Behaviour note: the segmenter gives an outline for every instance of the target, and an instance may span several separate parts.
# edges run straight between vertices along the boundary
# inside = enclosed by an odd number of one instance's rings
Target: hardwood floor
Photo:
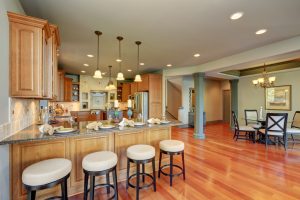
[[[183,181],[182,176],[174,178],[173,183],[173,187],[169,187],[169,179],[163,175],[157,182],[157,192],[153,192],[152,188],[145,189],[140,192],[140,199],[154,200],[168,199],[166,200],[177,199],[219,199],[223,200],[230,199],[253,199],[257,200],[276,199],[300,199],[300,150],[293,149],[285,152],[282,146],[269,146],[267,150],[264,145],[241,140],[236,142],[232,138],[232,133],[227,124],[217,124],[213,125],[208,125],[205,130],[206,136],[205,140],[193,139],[193,129],[189,128],[178,128],[174,127],[172,133],[172,138],[184,141],[185,145],[186,180]],[[124,181],[119,184],[119,200],[128,200],[135,199],[135,190],[131,188],[126,191]],[[105,190],[98,190],[94,199],[106,199]],[[79,194],[70,198],[72,200],[83,199],[83,195]],[[176,162],[180,162],[180,157],[177,157]]]

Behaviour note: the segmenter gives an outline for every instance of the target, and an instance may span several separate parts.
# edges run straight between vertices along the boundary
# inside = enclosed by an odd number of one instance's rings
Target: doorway
[[[223,90],[223,121],[226,123],[230,123],[231,117],[231,91],[229,90]]]

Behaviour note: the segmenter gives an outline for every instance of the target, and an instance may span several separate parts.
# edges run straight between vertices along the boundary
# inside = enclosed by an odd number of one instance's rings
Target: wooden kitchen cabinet
[[[122,88],[122,102],[127,102],[128,98],[128,97],[130,94],[130,83],[123,83]]]
[[[59,97],[58,84],[58,61],[57,52],[58,48],[60,45],[60,40],[58,28],[56,25],[50,24],[51,36],[50,40],[52,41],[52,55],[53,73],[53,79],[52,83],[53,93],[53,100],[56,101],[57,101]]]
[[[51,29],[47,21],[40,19],[8,12],[8,16],[10,24],[10,97],[29,98],[52,99],[54,95],[54,88],[53,83],[55,79],[54,76],[55,69],[53,63],[56,53],[52,52],[54,47],[52,33]]]
[[[71,102],[72,100],[72,79],[67,77],[64,77],[64,101],[67,102]]]
[[[131,83],[130,84],[130,95],[134,95],[134,92],[135,94],[138,90],[138,83],[137,82],[133,82]]]
[[[138,82],[137,85],[137,90],[140,92],[148,91],[149,89],[149,78],[150,74],[144,74],[142,75],[141,76],[142,82]]]
[[[149,88],[149,118],[161,118],[162,116],[162,76],[159,74],[149,74],[148,78],[149,84],[148,82]]]
[[[57,92],[58,98],[57,96],[57,101],[64,101],[64,75],[65,75],[63,71],[62,70],[58,70],[57,75],[57,82],[56,84]]]

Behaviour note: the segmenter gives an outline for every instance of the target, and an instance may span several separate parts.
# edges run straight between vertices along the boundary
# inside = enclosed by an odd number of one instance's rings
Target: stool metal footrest
[[[152,186],[154,182],[154,178],[151,174],[145,173],[140,173],[140,175],[141,177],[146,176],[150,177],[152,181],[153,182],[151,182],[148,184],[142,185],[144,186],[139,186],[139,189],[143,189],[148,188]],[[137,176],[136,172],[134,175],[133,173],[130,177],[129,175],[128,182],[128,186],[133,187],[131,188],[135,188],[138,186],[131,184],[133,183],[130,183],[131,178],[133,178]]]
[[[116,191],[114,186],[112,184],[108,184],[104,183],[105,184],[96,184],[94,187],[94,189],[104,188],[108,188],[108,187],[113,189],[114,193],[114,195],[107,200],[109,200],[114,199],[116,195]],[[87,192],[90,192],[90,188],[88,188]]]
[[[163,171],[163,169],[164,169],[171,166],[170,164],[166,164],[160,167],[160,171],[163,175],[170,176],[174,176],[172,177],[177,176],[179,176],[183,174],[183,168],[181,166],[173,164],[172,166],[181,170],[181,172],[174,174],[170,175],[172,174]]]

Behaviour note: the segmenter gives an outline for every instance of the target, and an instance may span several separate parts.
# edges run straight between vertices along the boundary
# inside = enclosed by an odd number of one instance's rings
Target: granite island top
[[[63,122],[59,124],[55,125],[56,126],[72,127],[77,129],[77,130],[73,132],[60,134],[56,133],[52,135],[47,134],[45,133],[41,133],[39,130],[39,125],[32,125],[8,137],[1,141],[0,140],[0,145],[20,143],[27,142],[38,141],[58,139],[72,137],[96,136],[100,136],[104,134],[111,134],[117,132],[122,132],[137,131],[143,129],[149,129],[154,128],[167,127],[181,125],[181,122],[177,121],[172,121],[171,123],[167,124],[145,124],[144,126],[126,127],[122,130],[121,131],[118,127],[110,129],[99,129],[98,131],[86,129],[86,125],[92,122],[80,122],[71,124],[68,122]]]

